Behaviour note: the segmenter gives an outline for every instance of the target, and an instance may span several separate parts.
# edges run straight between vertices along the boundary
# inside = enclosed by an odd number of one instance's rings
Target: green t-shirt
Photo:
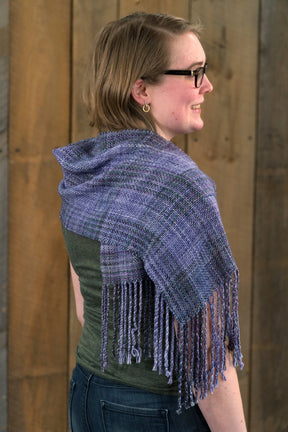
[[[101,377],[114,380],[122,383],[156,393],[173,395],[177,395],[177,381],[168,386],[166,375],[160,375],[156,372],[152,371],[153,363],[153,359],[142,360],[139,364],[134,361],[131,365],[119,365],[117,357],[113,360],[109,356],[109,364],[104,373],[101,371],[100,364],[101,334],[101,308],[102,286],[102,278],[100,266],[100,242],[79,235],[67,230],[63,226],[63,233],[69,257],[73,267],[79,278],[81,291],[84,301],[84,324],[81,337],[76,350],[76,361],[92,373]],[[109,321],[109,340],[113,339],[113,331],[112,314],[110,314]]]

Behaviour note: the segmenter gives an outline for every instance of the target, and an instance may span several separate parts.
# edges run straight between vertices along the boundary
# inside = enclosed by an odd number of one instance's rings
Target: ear
[[[146,103],[150,103],[149,97],[146,84],[144,80],[140,78],[134,84],[132,88],[131,93],[132,96],[139,104],[143,105]]]

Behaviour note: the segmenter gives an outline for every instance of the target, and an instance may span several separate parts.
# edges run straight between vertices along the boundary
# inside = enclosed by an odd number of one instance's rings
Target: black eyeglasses
[[[207,63],[205,63],[203,67],[200,67],[194,70],[168,70],[164,72],[163,73],[163,74],[170,75],[177,75],[194,76],[195,78],[195,87],[198,88],[201,86],[203,81],[204,75],[206,72],[207,67]]]

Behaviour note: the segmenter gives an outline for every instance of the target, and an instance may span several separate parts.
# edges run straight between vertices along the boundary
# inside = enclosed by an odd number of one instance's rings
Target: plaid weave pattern
[[[173,373],[179,376],[179,407],[192,405],[198,400],[197,387],[201,388],[200,397],[205,397],[209,381],[211,392],[217,383],[218,372],[223,373],[225,366],[221,346],[225,351],[224,342],[229,339],[230,349],[234,351],[234,363],[242,365],[239,334],[238,311],[238,270],[232,255],[221,220],[216,199],[214,182],[200,170],[190,158],[173,144],[151,131],[141,130],[129,130],[120,132],[104,132],[95,137],[54,150],[54,155],[62,166],[64,177],[59,186],[59,192],[62,198],[61,219],[66,229],[101,242],[101,268],[103,277],[102,334],[104,368],[108,363],[107,356],[108,342],[105,338],[109,309],[110,287],[114,286],[113,301],[114,309],[120,309],[120,314],[129,314],[122,323],[122,332],[119,339],[123,346],[124,333],[128,334],[121,360],[130,359],[133,348],[141,362],[141,335],[138,328],[144,323],[143,287],[147,281],[155,288],[153,325],[149,324],[153,333],[154,369],[162,373],[162,368],[170,379]],[[207,320],[208,313],[213,317],[211,341],[213,345],[212,384],[207,371]],[[138,351],[131,341],[132,326],[138,329]],[[176,318],[179,327],[174,341],[173,323]],[[205,347],[201,352],[200,343]]]

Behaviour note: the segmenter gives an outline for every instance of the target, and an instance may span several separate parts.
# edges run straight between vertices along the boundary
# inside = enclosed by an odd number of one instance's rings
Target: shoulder
[[[215,182],[206,174],[205,174],[191,158],[173,143],[165,140],[160,142],[152,135],[151,139],[144,141],[138,151],[139,169],[145,170],[158,180],[159,183],[163,183],[163,186],[171,192],[188,194],[192,191],[198,190],[200,194],[214,194],[216,190]]]

